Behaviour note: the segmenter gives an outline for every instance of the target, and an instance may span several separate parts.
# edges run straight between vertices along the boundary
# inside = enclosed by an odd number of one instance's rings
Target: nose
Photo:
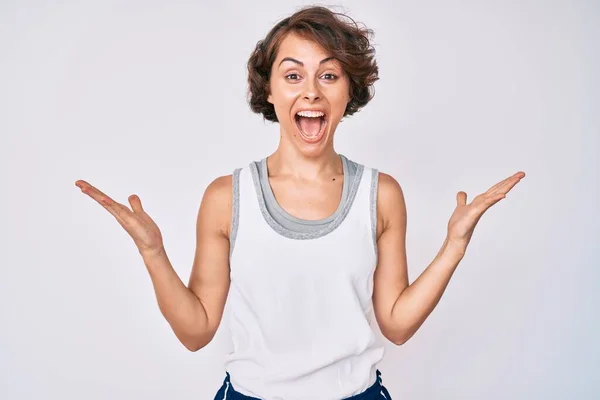
[[[304,89],[303,96],[304,99],[313,102],[320,99],[322,95],[321,94],[318,86],[313,80],[309,79],[307,79]]]

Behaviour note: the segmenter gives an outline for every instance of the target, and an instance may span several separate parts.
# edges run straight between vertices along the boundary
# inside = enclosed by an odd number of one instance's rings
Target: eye
[[[338,79],[338,75],[331,73],[327,73],[321,76],[326,77],[323,79],[330,81],[334,81]],[[299,74],[295,73],[285,75],[286,80],[297,81],[301,78],[299,78]]]

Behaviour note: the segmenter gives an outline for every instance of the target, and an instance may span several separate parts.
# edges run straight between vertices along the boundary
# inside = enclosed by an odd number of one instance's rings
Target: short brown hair
[[[292,32],[305,39],[314,41],[339,61],[344,71],[348,75],[350,84],[350,99],[343,116],[351,115],[363,108],[374,96],[373,83],[378,80],[378,67],[374,57],[375,51],[369,40],[373,37],[373,31],[365,27],[361,28],[353,19],[344,14],[335,12],[322,6],[310,6],[301,9],[289,17],[282,20],[274,26],[264,39],[258,42],[247,63],[248,73],[248,101],[252,111],[263,115],[264,119],[274,122],[278,122],[273,104],[268,102],[270,73],[280,44],[287,34]]]

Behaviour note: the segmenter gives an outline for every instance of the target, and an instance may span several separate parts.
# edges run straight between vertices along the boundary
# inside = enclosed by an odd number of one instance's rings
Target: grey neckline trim
[[[375,169],[372,169],[372,174],[370,196],[370,210],[371,220],[372,236],[376,257],[378,253],[377,250],[377,199],[379,171]]]
[[[350,184],[348,179],[349,175],[348,161],[345,156],[339,154],[342,162],[344,180],[343,183],[341,200],[337,208],[334,213],[325,218],[317,220],[306,220],[298,218],[290,214],[280,206],[275,197],[269,182],[267,163],[267,156],[260,161],[262,169],[260,170],[261,186],[263,193],[267,200],[273,207],[275,212],[282,217],[297,224],[306,225],[320,225],[327,224],[333,221],[342,210],[343,206],[347,200]]]
[[[230,243],[230,247],[229,256],[232,256],[239,223],[239,200],[240,196],[239,189],[239,180],[241,168],[239,168],[234,170],[232,177],[232,216],[231,220]]]
[[[356,173],[354,181],[350,184],[348,200],[343,205],[341,210],[327,226],[320,230],[308,232],[299,232],[290,230],[278,223],[269,213],[266,207],[260,182],[258,168],[254,162],[250,164],[250,169],[254,186],[260,209],[264,219],[273,230],[284,237],[301,240],[308,240],[322,237],[336,229],[343,221],[349,212],[354,201],[362,176],[364,169],[363,165],[359,164]]]

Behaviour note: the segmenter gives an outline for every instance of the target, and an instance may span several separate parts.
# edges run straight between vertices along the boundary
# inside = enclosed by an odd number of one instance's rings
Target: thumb
[[[132,208],[132,209],[135,213],[139,213],[144,212],[140,199],[136,194],[129,196],[128,200]]]
[[[467,197],[467,196],[466,192],[462,191],[458,191],[456,199],[457,199],[457,205],[466,205]]]

